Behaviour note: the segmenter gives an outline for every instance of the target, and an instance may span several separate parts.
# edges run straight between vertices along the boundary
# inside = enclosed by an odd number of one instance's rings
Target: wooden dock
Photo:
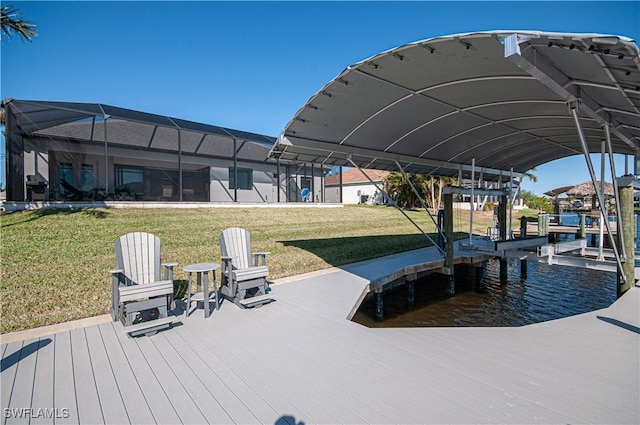
[[[549,223],[549,234],[567,234],[574,235],[578,233],[580,229],[578,226],[559,225],[555,223]],[[538,222],[527,223],[527,236],[533,236],[538,234]],[[588,235],[598,235],[600,231],[598,226],[593,227],[591,226],[585,226],[585,233]],[[613,234],[617,234],[617,222],[610,222],[611,229]],[[515,236],[520,236],[520,228],[514,226],[512,230]],[[605,226],[604,230],[605,238],[607,234],[607,230]]]
[[[242,310],[227,301],[205,321],[202,310],[180,319],[182,324],[152,337],[127,338],[120,324],[111,322],[2,345],[1,400],[4,423],[147,423],[334,424],[483,423],[500,424],[599,423],[640,424],[640,287],[634,287],[608,309],[563,319],[516,328],[448,328],[368,329],[346,319],[373,281],[407,267],[439,258],[436,249],[430,248],[287,279],[273,286],[272,294],[277,301],[258,309]]]

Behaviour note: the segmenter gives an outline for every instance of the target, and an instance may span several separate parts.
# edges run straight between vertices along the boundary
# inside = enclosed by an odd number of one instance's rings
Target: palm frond
[[[2,34],[7,38],[11,38],[12,35],[17,34],[31,43],[32,38],[38,35],[36,31],[36,25],[22,18],[17,9],[10,5],[2,5],[0,13],[0,29]]]

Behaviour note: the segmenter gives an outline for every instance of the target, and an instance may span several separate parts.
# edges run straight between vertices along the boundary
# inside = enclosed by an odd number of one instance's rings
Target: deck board
[[[271,286],[275,302],[256,309],[243,310],[227,301],[206,320],[200,312],[181,319],[182,323],[151,337],[128,338],[117,321],[2,346],[2,408],[69,408],[69,418],[56,418],[56,423],[273,423],[284,425],[323,423],[607,423],[636,424],[640,422],[637,400],[640,396],[640,338],[640,287],[635,287],[609,308],[569,318],[516,328],[431,328],[369,329],[345,319],[372,280],[420,262],[439,258],[435,250],[418,250],[374,261],[350,265]],[[25,418],[3,418],[4,423],[29,423]]]
[[[75,329],[70,332],[71,342],[71,348],[73,363],[73,370],[67,371],[67,373],[72,373],[76,388],[76,401],[78,408],[79,423],[104,423],[104,419],[100,402],[97,388],[86,338],[85,329]]]
[[[24,341],[17,341],[6,344],[4,348],[4,354],[2,359],[1,368],[2,369],[0,383],[0,398],[3,408],[11,408],[11,401],[14,389],[15,380],[20,360],[23,354],[22,349],[24,345]],[[8,416],[3,415],[2,424],[7,423]]]
[[[302,383],[297,380],[298,376],[293,376],[273,367],[273,360],[262,355],[254,349],[249,350],[233,337],[241,334],[234,332],[230,335],[224,329],[219,329],[211,335],[217,344],[225,346],[239,361],[238,365],[246,371],[246,378],[251,380],[251,376],[261,376],[263,380],[272,384],[272,391],[278,391],[287,402],[279,407],[285,409],[282,414],[289,414],[291,406],[296,406],[299,410],[299,415],[295,416],[297,421],[301,420],[307,423],[341,423],[340,419],[329,412],[323,405],[322,398],[315,398],[309,395],[309,391]],[[278,345],[277,339],[273,344]]]
[[[137,338],[137,343],[144,357],[150,366],[152,367],[161,387],[164,391],[174,407],[182,423],[206,423],[206,418],[184,387],[182,382],[174,371],[173,365],[169,365],[157,349],[151,338]]]
[[[32,395],[37,359],[37,348],[40,342],[36,339],[33,339],[24,341],[19,361],[16,372],[9,405],[9,409],[24,409],[32,406]],[[19,413],[18,415],[7,418],[6,424],[18,423],[22,423]]]
[[[148,404],[147,399],[144,394],[128,361],[126,354],[121,348],[115,331],[111,323],[106,323],[98,326],[102,340],[105,346],[110,348],[106,352],[113,376],[130,422],[139,424],[156,422],[155,418]]]
[[[368,409],[358,409],[358,401],[339,391],[333,386],[327,386],[325,370],[323,366],[324,359],[310,359],[306,353],[304,357],[299,355],[298,350],[308,350],[307,342],[296,335],[289,335],[288,329],[283,326],[283,323],[275,322],[282,331],[287,334],[286,338],[279,337],[277,347],[273,343],[275,335],[264,332],[257,328],[244,330],[243,338],[236,340],[240,347],[246,351],[250,350],[257,353],[258,358],[268,359],[266,367],[276,371],[287,370],[296,377],[294,384],[310,398],[316,400],[322,400],[328,405],[333,406],[331,413],[345,423],[375,423],[374,415],[368,413]],[[224,335],[230,339],[233,335]],[[299,360],[305,357],[305,362]]]
[[[136,339],[130,338],[124,333],[120,332],[117,326],[111,324],[113,332],[118,339],[118,344],[121,348],[129,364],[137,382],[154,417],[156,423],[163,424],[175,424],[180,422],[180,418],[176,412],[172,399],[169,397],[157,378],[155,369],[147,362],[138,345]]]
[[[57,424],[64,424],[79,423],[78,410],[76,400],[76,385],[74,381],[72,352],[71,345],[71,335],[68,331],[53,336],[54,341],[55,351],[54,377],[53,388],[54,402],[53,406],[58,407],[60,413],[54,422]]]
[[[208,350],[215,353],[223,368],[234,373],[240,381],[251,387],[252,392],[260,395],[274,412],[275,416],[270,416],[267,411],[267,418],[275,417],[274,423],[281,417],[301,418],[302,410],[288,400],[281,392],[277,382],[270,381],[265,375],[259,365],[269,359],[256,357],[246,361],[246,356],[239,356],[231,344],[221,344],[216,337],[218,328],[210,326],[206,323],[189,323],[190,330],[196,335],[202,335],[202,332],[208,332],[209,337],[200,339],[201,344]],[[266,420],[262,422],[270,424],[271,420]],[[292,425],[296,423],[284,420]]]
[[[30,406],[47,406],[47,410],[37,412],[30,422],[33,424],[53,424],[55,417],[59,415],[52,406],[55,406],[54,399],[54,361],[55,347],[52,339],[48,337],[39,338],[36,356],[36,367]]]
[[[176,346],[182,346],[190,348],[184,356],[188,357],[187,361],[194,364],[201,363],[206,364],[211,378],[207,382],[214,385],[214,391],[227,393],[227,400],[231,399],[229,411],[234,420],[243,423],[274,423],[278,418],[277,413],[268,402],[255,391],[253,387],[244,381],[220,358],[215,350],[210,350],[202,341],[200,336],[189,329],[188,332],[184,332],[180,335],[176,333],[163,333],[169,343]],[[244,412],[236,412],[241,409]],[[249,412],[252,416],[247,416]],[[225,406],[229,405],[225,402]]]
[[[126,405],[117,383],[112,366],[109,360],[108,354],[98,326],[85,328],[86,341],[90,360],[98,396],[105,422],[108,424],[119,423],[130,423],[133,419],[127,414]]]
[[[210,385],[211,374],[208,374],[206,364],[201,361],[187,362],[180,353],[188,349],[188,347],[179,346],[175,346],[169,343],[163,335],[156,335],[152,340],[157,349],[162,355],[171,367],[177,378],[182,382],[182,386],[193,401],[199,408],[207,423],[212,424],[226,424],[235,422],[226,410],[222,407],[221,402],[211,390]]]

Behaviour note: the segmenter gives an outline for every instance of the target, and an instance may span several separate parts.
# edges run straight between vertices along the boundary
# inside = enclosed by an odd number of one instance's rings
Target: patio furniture
[[[123,323],[125,332],[132,336],[144,334],[149,335],[155,334],[159,330],[170,327],[176,320],[175,316],[169,316],[168,311],[174,308],[173,268],[178,263],[160,263],[160,239],[152,234],[141,232],[133,232],[120,237],[114,241],[117,268],[110,271],[112,275],[112,302],[111,313],[113,321],[119,320]]]
[[[215,270],[219,269],[221,264],[213,263],[198,263],[185,266],[183,270],[189,274],[187,293],[187,303],[185,311],[185,316],[189,316],[191,312],[191,303],[196,302],[197,309],[197,303],[202,302],[204,310],[204,317],[208,318],[210,314],[209,304],[213,298],[215,303],[214,308],[219,310],[219,295],[218,297],[219,288],[217,287],[216,274]],[[193,273],[196,273],[197,279],[196,293],[191,296],[192,278]],[[208,275],[210,271],[213,275],[213,291],[209,291],[209,280]],[[204,288],[202,288],[202,281],[204,281]],[[202,278],[204,274],[204,279]]]
[[[37,175],[27,175],[26,187],[27,191],[27,201],[46,201],[46,193],[47,183],[41,176]]]
[[[222,263],[221,279],[222,283],[221,290],[222,296],[230,300],[240,307],[245,308],[260,306],[274,300],[267,294],[268,288],[268,283],[266,279],[269,271],[266,265],[266,256],[268,252],[251,252],[250,233],[244,229],[235,227],[224,230],[220,236]]]
[[[65,191],[64,195],[66,200],[73,201],[81,201],[85,199],[85,193],[68,182],[64,179],[60,178],[60,184]]]

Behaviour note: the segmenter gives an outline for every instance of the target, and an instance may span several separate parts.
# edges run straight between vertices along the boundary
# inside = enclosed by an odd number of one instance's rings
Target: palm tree
[[[18,10],[11,5],[1,5],[0,20],[1,33],[7,38],[9,38],[14,34],[19,34],[24,39],[31,42],[33,37],[38,35],[36,31],[36,25],[23,19]]]
[[[537,176],[533,173],[537,171],[537,170],[535,167],[523,173],[525,177],[526,177],[535,184],[537,181]]]
[[[385,177],[384,184],[385,190],[401,208],[412,208],[420,205],[420,201],[409,185],[405,181],[402,173],[398,172],[391,172]],[[426,198],[429,192],[429,184],[427,176],[416,174],[407,174],[408,178],[417,190],[420,193]]]
[[[416,189],[421,195],[428,208],[436,210],[439,210],[442,204],[442,199],[443,189],[447,186],[451,186],[457,182],[456,178],[437,176],[430,176],[408,173],[407,175],[410,181]],[[402,173],[398,172],[393,172],[388,174],[384,181],[384,186],[385,190],[398,204],[401,208],[411,208],[420,206],[422,204],[410,186],[405,180]]]

